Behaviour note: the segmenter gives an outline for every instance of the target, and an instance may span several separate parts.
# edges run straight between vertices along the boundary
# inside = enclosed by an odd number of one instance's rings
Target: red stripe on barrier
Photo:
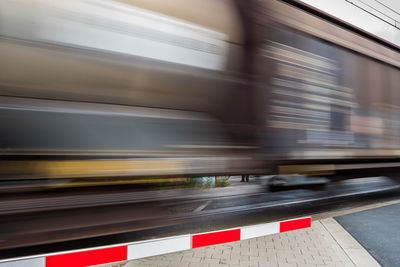
[[[192,238],[192,248],[194,248],[225,243],[229,242],[238,241],[240,240],[240,229],[232,229],[234,230],[229,230],[217,232],[203,234],[193,235]]]
[[[304,219],[300,219],[288,221],[280,222],[280,232],[284,232],[293,230],[311,227],[311,218],[302,218]]]
[[[127,246],[122,246],[120,247],[116,247],[100,249],[95,250],[72,253],[50,256],[46,257],[46,267],[80,267],[96,265],[109,263],[127,260]]]

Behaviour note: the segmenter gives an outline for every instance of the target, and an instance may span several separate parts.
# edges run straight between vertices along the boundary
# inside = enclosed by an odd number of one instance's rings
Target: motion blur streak
[[[9,36],[64,45],[98,49],[172,62],[212,69],[223,69],[226,50],[225,35],[193,24],[118,2],[105,0],[79,0],[63,1],[35,0],[33,1],[2,1],[1,14],[5,21],[2,27],[2,32]],[[22,37],[18,28],[24,29]],[[28,6],[34,9],[26,12]]]
[[[376,168],[398,161],[400,148],[400,48],[294,0],[247,0],[169,0],[77,0],[65,1],[35,0],[2,0],[0,4],[0,160],[2,181],[57,178],[102,178],[159,177],[184,177],[210,175],[297,173],[332,174],[338,170]]]

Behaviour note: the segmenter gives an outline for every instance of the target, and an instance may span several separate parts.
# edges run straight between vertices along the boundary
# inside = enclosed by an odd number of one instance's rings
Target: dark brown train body
[[[293,1],[188,1],[186,7],[180,1],[85,1],[57,2],[38,0],[4,3],[1,9],[3,22],[0,26],[0,117],[0,150],[3,166],[0,175],[5,178],[64,178],[75,177],[245,174],[275,173],[278,165],[302,165],[300,169],[285,167],[286,172],[331,171],[341,164],[354,168],[355,164],[369,162],[396,164],[400,151],[400,55],[397,47],[350,27],[343,28],[340,21],[327,20],[325,15]],[[35,11],[28,16],[19,10],[27,4]]]

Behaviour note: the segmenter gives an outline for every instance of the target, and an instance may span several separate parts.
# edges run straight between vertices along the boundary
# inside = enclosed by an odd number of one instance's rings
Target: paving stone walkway
[[[258,266],[298,267],[335,266],[380,266],[351,236],[332,218],[319,221],[314,221],[311,228],[304,229],[241,241],[212,246],[193,249],[186,251],[141,259],[129,262],[121,266],[130,267],[145,266],[205,267],[223,266],[227,267]]]

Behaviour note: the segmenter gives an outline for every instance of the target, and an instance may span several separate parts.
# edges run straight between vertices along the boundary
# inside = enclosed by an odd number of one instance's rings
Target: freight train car
[[[20,0],[0,2],[0,150],[2,165],[0,176],[4,179],[37,179],[83,177],[117,177],[236,174],[299,173],[330,173],[339,169],[382,167],[396,167],[400,148],[399,48],[297,1],[185,0],[164,1],[120,0],[75,0],[69,1]]]
[[[332,174],[339,171],[350,171],[356,175],[366,175],[360,170],[376,170],[378,174],[382,174],[382,168],[398,167],[399,140],[400,74],[399,70],[400,62],[399,47],[385,41],[303,4],[299,1],[266,1],[265,16],[261,15],[256,17],[262,20],[268,18],[270,22],[257,24],[269,25],[258,32],[256,64],[254,77],[260,81],[255,84],[264,108],[265,131],[262,138],[266,153],[273,155],[280,173],[317,173]]]

